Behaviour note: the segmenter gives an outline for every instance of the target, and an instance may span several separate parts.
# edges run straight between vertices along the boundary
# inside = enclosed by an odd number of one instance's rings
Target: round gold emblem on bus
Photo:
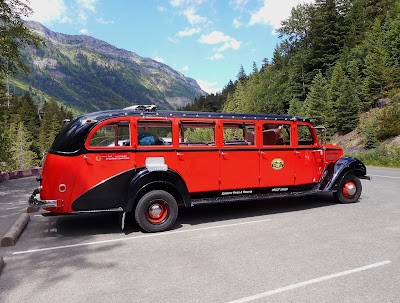
[[[280,158],[277,158],[273,159],[271,163],[271,167],[275,170],[279,170],[283,168],[284,166],[284,161]]]
[[[102,159],[100,155],[98,155],[95,157],[96,161],[101,161]]]

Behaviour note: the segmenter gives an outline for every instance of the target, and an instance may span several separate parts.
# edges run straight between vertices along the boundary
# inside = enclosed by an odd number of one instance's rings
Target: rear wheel
[[[169,193],[165,191],[161,190],[154,190],[145,194],[139,201],[135,209],[135,219],[136,221],[142,229],[148,232],[158,232],[168,230],[174,224],[178,214],[178,208],[177,203],[174,197]]]
[[[346,175],[340,183],[336,192],[334,192],[334,196],[336,200],[340,203],[346,204],[350,203],[354,203],[358,201],[362,191],[362,186],[361,182],[358,177],[352,174],[348,174],[350,175]]]

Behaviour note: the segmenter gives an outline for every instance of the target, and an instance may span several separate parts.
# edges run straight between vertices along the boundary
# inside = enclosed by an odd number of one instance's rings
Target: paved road
[[[312,302],[400,302],[400,169],[370,168],[367,172],[374,177],[372,181],[362,181],[364,188],[361,202],[349,205],[336,205],[328,194],[296,199],[286,199],[197,207],[180,212],[174,231],[155,234],[145,234],[132,226],[123,233],[117,225],[118,216],[114,214],[71,216],[49,220],[40,216],[34,216],[15,247],[0,249],[7,264],[0,277],[0,302],[47,302],[53,300],[63,302]],[[0,191],[8,191],[9,186],[23,184],[27,197],[35,185],[34,178],[1,184]],[[23,193],[10,197],[1,193],[0,205],[14,201],[18,205]]]
[[[26,212],[27,206],[27,202],[29,197],[37,186],[36,177],[29,177],[20,179],[5,181],[7,182],[0,183],[0,237],[2,237],[12,226],[21,214],[22,212]]]

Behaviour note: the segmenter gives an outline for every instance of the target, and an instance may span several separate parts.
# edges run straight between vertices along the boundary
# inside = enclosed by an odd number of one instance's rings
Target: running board
[[[241,195],[235,196],[219,197],[205,198],[191,199],[191,206],[199,205],[210,204],[231,203],[232,202],[249,201],[278,198],[289,197],[294,197],[310,195],[322,191],[318,190],[310,190],[302,192],[278,193],[261,194],[249,195]]]

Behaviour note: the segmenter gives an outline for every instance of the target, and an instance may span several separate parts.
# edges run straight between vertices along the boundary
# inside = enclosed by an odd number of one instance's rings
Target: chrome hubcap
[[[356,186],[352,181],[351,183],[350,181],[346,183],[343,188],[343,193],[345,197],[349,198],[355,195],[357,190]]]
[[[156,203],[154,204],[152,204],[149,208],[149,216],[152,218],[157,219],[161,217],[163,213],[163,208],[160,204]]]

